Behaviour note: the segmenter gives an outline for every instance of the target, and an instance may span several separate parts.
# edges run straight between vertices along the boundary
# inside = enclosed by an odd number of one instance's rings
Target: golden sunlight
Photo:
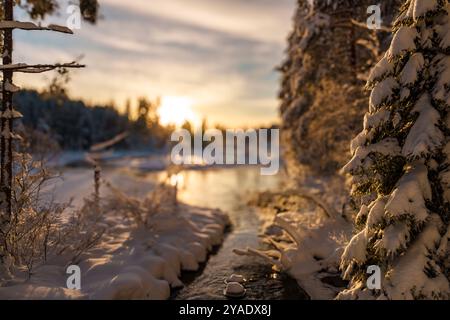
[[[193,100],[187,97],[169,96],[164,96],[161,101],[161,104],[159,108],[158,112],[160,119],[161,125],[174,125],[177,127],[181,127],[187,120],[195,127],[199,125],[200,121],[199,116],[192,110]]]

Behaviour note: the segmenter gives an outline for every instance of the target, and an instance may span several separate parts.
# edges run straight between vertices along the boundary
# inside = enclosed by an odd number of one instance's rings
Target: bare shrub
[[[80,255],[98,243],[104,231],[98,224],[100,217],[93,208],[93,201],[88,198],[82,208],[69,213],[68,210],[70,203],[58,204],[51,198],[43,196],[42,189],[49,181],[56,178],[45,169],[41,161],[34,161],[27,153],[15,153],[15,168],[13,198],[13,214],[6,233],[2,238],[4,242],[2,245],[8,258],[9,264],[4,267],[4,274],[0,274],[0,280],[8,277],[10,272],[15,273],[24,271],[31,277],[34,268],[47,262],[51,258],[64,255],[68,263],[76,261]]]
[[[21,154],[15,153],[15,159],[16,167],[14,179],[13,202],[13,213],[8,230],[4,239],[5,243],[4,246],[8,254],[12,257],[15,266],[26,267],[29,272],[31,272],[33,265],[39,261],[45,262],[48,256],[49,248],[53,246],[54,241],[57,241],[54,235],[57,231],[61,214],[65,210],[65,206],[41,201],[41,188],[51,177],[47,171],[42,167],[41,163],[33,161],[28,154]]]
[[[110,195],[106,197],[105,210],[130,218],[137,226],[143,226],[147,228],[151,228],[153,219],[154,215],[170,212],[174,210],[177,204],[177,188],[165,182],[159,184],[151,191],[147,197],[141,200],[141,199],[127,195],[123,192],[109,183],[105,182],[106,186],[110,189]]]
[[[60,243],[56,247],[56,254],[60,256],[66,255],[68,264],[78,263],[81,255],[99,243],[107,228],[103,225],[104,212],[103,208],[99,204],[98,200],[94,194],[93,196],[84,199],[84,203],[80,210],[75,210],[64,224],[61,229],[64,235],[64,237]]]
[[[52,136],[49,132],[51,130],[46,123],[42,120],[37,129],[35,129],[31,126],[27,126],[22,123],[17,123],[17,133],[21,136],[22,140],[21,142],[22,146],[21,147],[22,151],[27,153],[32,154],[34,159],[38,159],[38,161],[42,161],[53,160],[61,151],[61,149],[57,142]]]

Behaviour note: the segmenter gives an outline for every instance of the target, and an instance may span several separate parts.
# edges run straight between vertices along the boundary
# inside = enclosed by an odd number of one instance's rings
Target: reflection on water
[[[241,232],[245,230],[255,233],[259,226],[257,216],[246,205],[248,196],[257,191],[262,191],[270,189],[276,189],[280,183],[280,176],[261,176],[258,168],[254,167],[238,167],[230,169],[200,170],[194,170],[184,171],[180,173],[182,182],[179,186],[179,200],[188,204],[214,208],[219,208],[229,213],[231,220],[236,231]]]
[[[262,176],[258,167],[234,167],[236,168],[182,171],[177,179],[179,190],[179,200],[188,204],[222,209],[228,213],[233,224],[232,232],[228,234],[222,246],[214,253],[210,257],[203,270],[195,273],[185,273],[184,280],[186,286],[174,295],[174,299],[223,299],[224,280],[233,273],[243,274],[249,281],[246,285],[247,291],[246,299],[305,299],[306,295],[297,285],[295,281],[282,274],[274,273],[269,266],[259,262],[255,258],[238,256],[232,253],[233,248],[260,247],[260,241],[258,237],[260,222],[256,211],[246,205],[249,196],[254,192],[277,188],[282,180],[281,176]]]
[[[234,273],[243,274],[249,281],[246,285],[247,291],[246,299],[305,299],[306,295],[297,285],[295,281],[281,274],[274,273],[270,267],[253,257],[246,257],[238,256],[232,253],[233,248],[260,247],[260,241],[258,237],[260,222],[257,212],[246,205],[248,197],[257,191],[262,191],[270,189],[277,189],[282,180],[282,176],[262,176],[258,167],[241,166],[232,168],[216,169],[186,170],[169,179],[170,184],[177,185],[179,190],[178,199],[188,204],[214,208],[219,208],[228,213],[233,225],[232,231],[228,234],[222,246],[215,251],[202,269],[197,272],[184,272],[182,280],[187,286],[174,294],[174,299],[223,299],[224,280]],[[128,194],[139,197],[143,197],[150,192],[158,181],[167,181],[167,173],[162,171],[156,172],[135,171],[124,168],[112,168],[103,170],[102,177]],[[89,196],[92,192],[92,170],[81,169],[64,169],[64,179],[57,182],[54,187],[56,198],[62,201],[75,197],[75,205],[81,205],[83,197]],[[104,188],[101,194],[107,194],[108,190]]]

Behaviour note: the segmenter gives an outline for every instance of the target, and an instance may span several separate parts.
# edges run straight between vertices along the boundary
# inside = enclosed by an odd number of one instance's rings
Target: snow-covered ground
[[[280,268],[296,279],[299,285],[310,295],[311,299],[333,299],[346,284],[340,280],[340,273],[339,269],[340,259],[342,253],[345,245],[351,235],[352,229],[351,224],[347,222],[340,217],[329,218],[324,220],[320,219],[306,222],[304,217],[299,217],[299,212],[289,212],[278,215],[274,222],[278,226],[282,228],[286,231],[293,242],[289,243],[273,240],[275,247],[279,250],[280,264]]]
[[[98,245],[83,254],[78,265],[81,269],[81,290],[71,290],[66,287],[68,261],[61,258],[51,260],[45,265],[34,269],[30,281],[13,282],[11,286],[0,288],[0,298],[44,299],[165,299],[170,296],[171,288],[181,287],[180,270],[197,270],[200,262],[205,261],[208,251],[215,245],[221,244],[225,228],[229,221],[228,216],[218,209],[208,209],[180,204],[179,206],[152,217],[151,228],[139,227],[123,216],[110,214],[104,217],[99,227],[104,227],[107,231]],[[343,205],[336,193],[324,191],[323,181],[307,181],[305,187],[309,194],[333,194],[322,205],[333,217],[324,217],[315,202],[310,206],[305,206],[300,210],[286,210],[282,213],[261,216],[266,222],[263,237],[274,250],[265,252],[250,250],[249,254],[273,258],[270,262],[296,279],[299,284],[314,299],[331,299],[340,289],[329,283],[337,279],[340,253],[351,233],[351,225],[333,213]],[[103,179],[119,189],[126,195],[143,201],[161,180],[166,180],[167,172],[141,169],[150,162],[143,157],[117,157],[108,160],[101,173]],[[238,173],[224,169],[221,183],[231,183],[230,195],[223,195],[217,181],[210,181],[203,175],[194,181],[189,180],[189,191],[183,187],[190,175],[180,174],[180,198],[194,205],[218,206],[217,197],[227,199],[246,192],[246,183],[259,186],[264,183],[245,176],[244,168]],[[91,196],[94,190],[94,171],[82,166],[73,168],[62,168],[62,175],[44,188],[46,192],[60,202],[71,202],[73,208],[82,207],[85,198]],[[103,183],[99,193],[106,198],[111,192]],[[326,181],[327,189],[337,189],[334,181]],[[270,206],[278,206],[282,202],[270,198]],[[208,192],[219,193],[205,202]],[[290,197],[285,192],[278,192],[285,197]],[[126,163],[140,164],[127,167]],[[232,254],[229,259],[240,259]],[[297,188],[293,194],[301,193]],[[212,189],[202,191],[206,186]],[[280,189],[274,185],[276,193]],[[195,201],[199,196],[203,201]]]
[[[84,198],[90,196],[94,191],[94,173],[93,169],[82,167],[76,168],[66,168],[54,170],[56,177],[44,186],[48,196],[52,196],[59,202],[65,202],[72,201],[72,206],[77,207],[81,206]],[[153,179],[148,179],[143,176],[139,176],[133,169],[123,168],[112,168],[106,167],[101,172],[101,178],[115,186],[128,195],[135,196],[143,198],[149,194],[154,188],[158,181],[162,181],[166,177],[166,173],[162,171],[153,173]],[[110,192],[103,182],[100,187],[100,194],[105,195]]]
[[[206,260],[208,251],[214,246],[221,243],[224,229],[228,222],[226,215],[219,211],[185,206],[181,204],[179,211],[169,215],[159,217],[154,222],[154,227],[151,231],[125,224],[121,217],[109,217],[104,221],[109,230],[101,242],[95,247],[84,254],[79,265],[81,272],[81,290],[75,290],[67,289],[66,282],[69,275],[66,272],[66,264],[62,261],[58,264],[52,264],[44,265],[36,269],[31,279],[23,283],[0,288],[0,299],[168,299],[172,288],[179,287],[183,285],[179,278],[182,270],[197,270],[200,263]]]
[[[100,242],[81,256],[78,265],[81,270],[81,290],[68,289],[66,284],[69,274],[65,274],[69,262],[62,257],[54,257],[45,264],[34,269],[31,278],[27,280],[16,279],[0,289],[0,299],[168,299],[172,288],[183,286],[179,278],[182,270],[197,270],[200,263],[205,261],[208,253],[213,246],[221,244],[225,228],[229,223],[228,216],[219,210],[195,207],[182,204],[177,204],[151,217],[150,227],[138,226],[129,219],[120,215],[106,214],[97,226],[106,230]],[[52,185],[47,186],[47,192],[53,192],[56,200],[64,202],[73,197],[73,207],[79,207],[83,202],[83,198],[93,193],[93,173],[91,169],[69,169]],[[144,199],[153,188],[156,181],[149,181],[136,175],[131,175],[125,170],[104,170],[103,177],[121,189],[124,193],[133,195],[139,199]],[[106,194],[106,190],[102,189],[102,194]]]
[[[302,187],[274,192],[262,193],[252,203],[267,212],[265,226],[263,232],[269,250],[257,250],[253,248],[239,248],[235,250],[235,254],[256,256],[263,259],[278,269],[284,271],[297,280],[299,286],[307,292],[311,299],[333,299],[347,284],[341,280],[339,268],[341,255],[348,240],[352,234],[352,224],[342,216],[342,207],[345,200],[345,192],[342,179],[309,178],[303,182]]]
[[[107,151],[101,153],[99,157],[102,163],[106,163],[110,167],[114,167],[118,168],[122,167],[126,167],[130,169],[153,171],[163,170],[167,168],[170,163],[170,159],[168,155],[164,153],[157,153],[150,151]],[[69,166],[90,166],[86,159],[87,152],[81,151],[64,151],[53,156],[49,159],[48,164],[51,167],[63,168]]]

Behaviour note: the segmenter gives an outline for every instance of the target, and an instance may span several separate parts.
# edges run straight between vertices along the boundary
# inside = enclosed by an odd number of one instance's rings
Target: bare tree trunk
[[[85,66],[74,62],[62,64],[43,64],[31,65],[23,63],[14,66],[12,58],[13,48],[13,29],[23,29],[23,24],[14,20],[14,6],[17,0],[0,0],[0,10],[3,20],[9,23],[3,23],[1,28],[3,37],[2,48],[2,62],[1,71],[3,75],[1,90],[0,138],[0,283],[3,277],[8,277],[10,259],[8,263],[8,240],[8,233],[15,219],[19,212],[13,212],[13,203],[12,199],[13,191],[13,139],[16,137],[13,132],[14,118],[20,118],[21,114],[14,110],[12,105],[13,93],[20,89],[13,84],[13,74],[18,71],[32,73],[40,73],[49,71],[60,68],[81,68]],[[36,25],[31,28],[24,30],[45,30],[70,34],[74,32],[65,26],[51,25],[45,28],[40,25]]]
[[[13,70],[7,70],[3,70],[2,93],[2,113],[0,123],[1,130],[0,139],[0,160],[1,164],[0,181],[0,246],[5,247],[5,236],[11,219],[12,211],[12,128],[13,124],[12,91]],[[13,44],[12,29],[3,29],[3,65],[12,64],[12,56]],[[13,21],[13,0],[3,0],[4,19],[7,21]],[[2,253],[0,249],[0,259],[2,259]]]
[[[100,189],[101,173],[101,169],[99,164],[97,162],[94,167],[94,190],[95,188],[94,194],[95,210],[97,211],[96,214],[99,214],[100,208]]]

